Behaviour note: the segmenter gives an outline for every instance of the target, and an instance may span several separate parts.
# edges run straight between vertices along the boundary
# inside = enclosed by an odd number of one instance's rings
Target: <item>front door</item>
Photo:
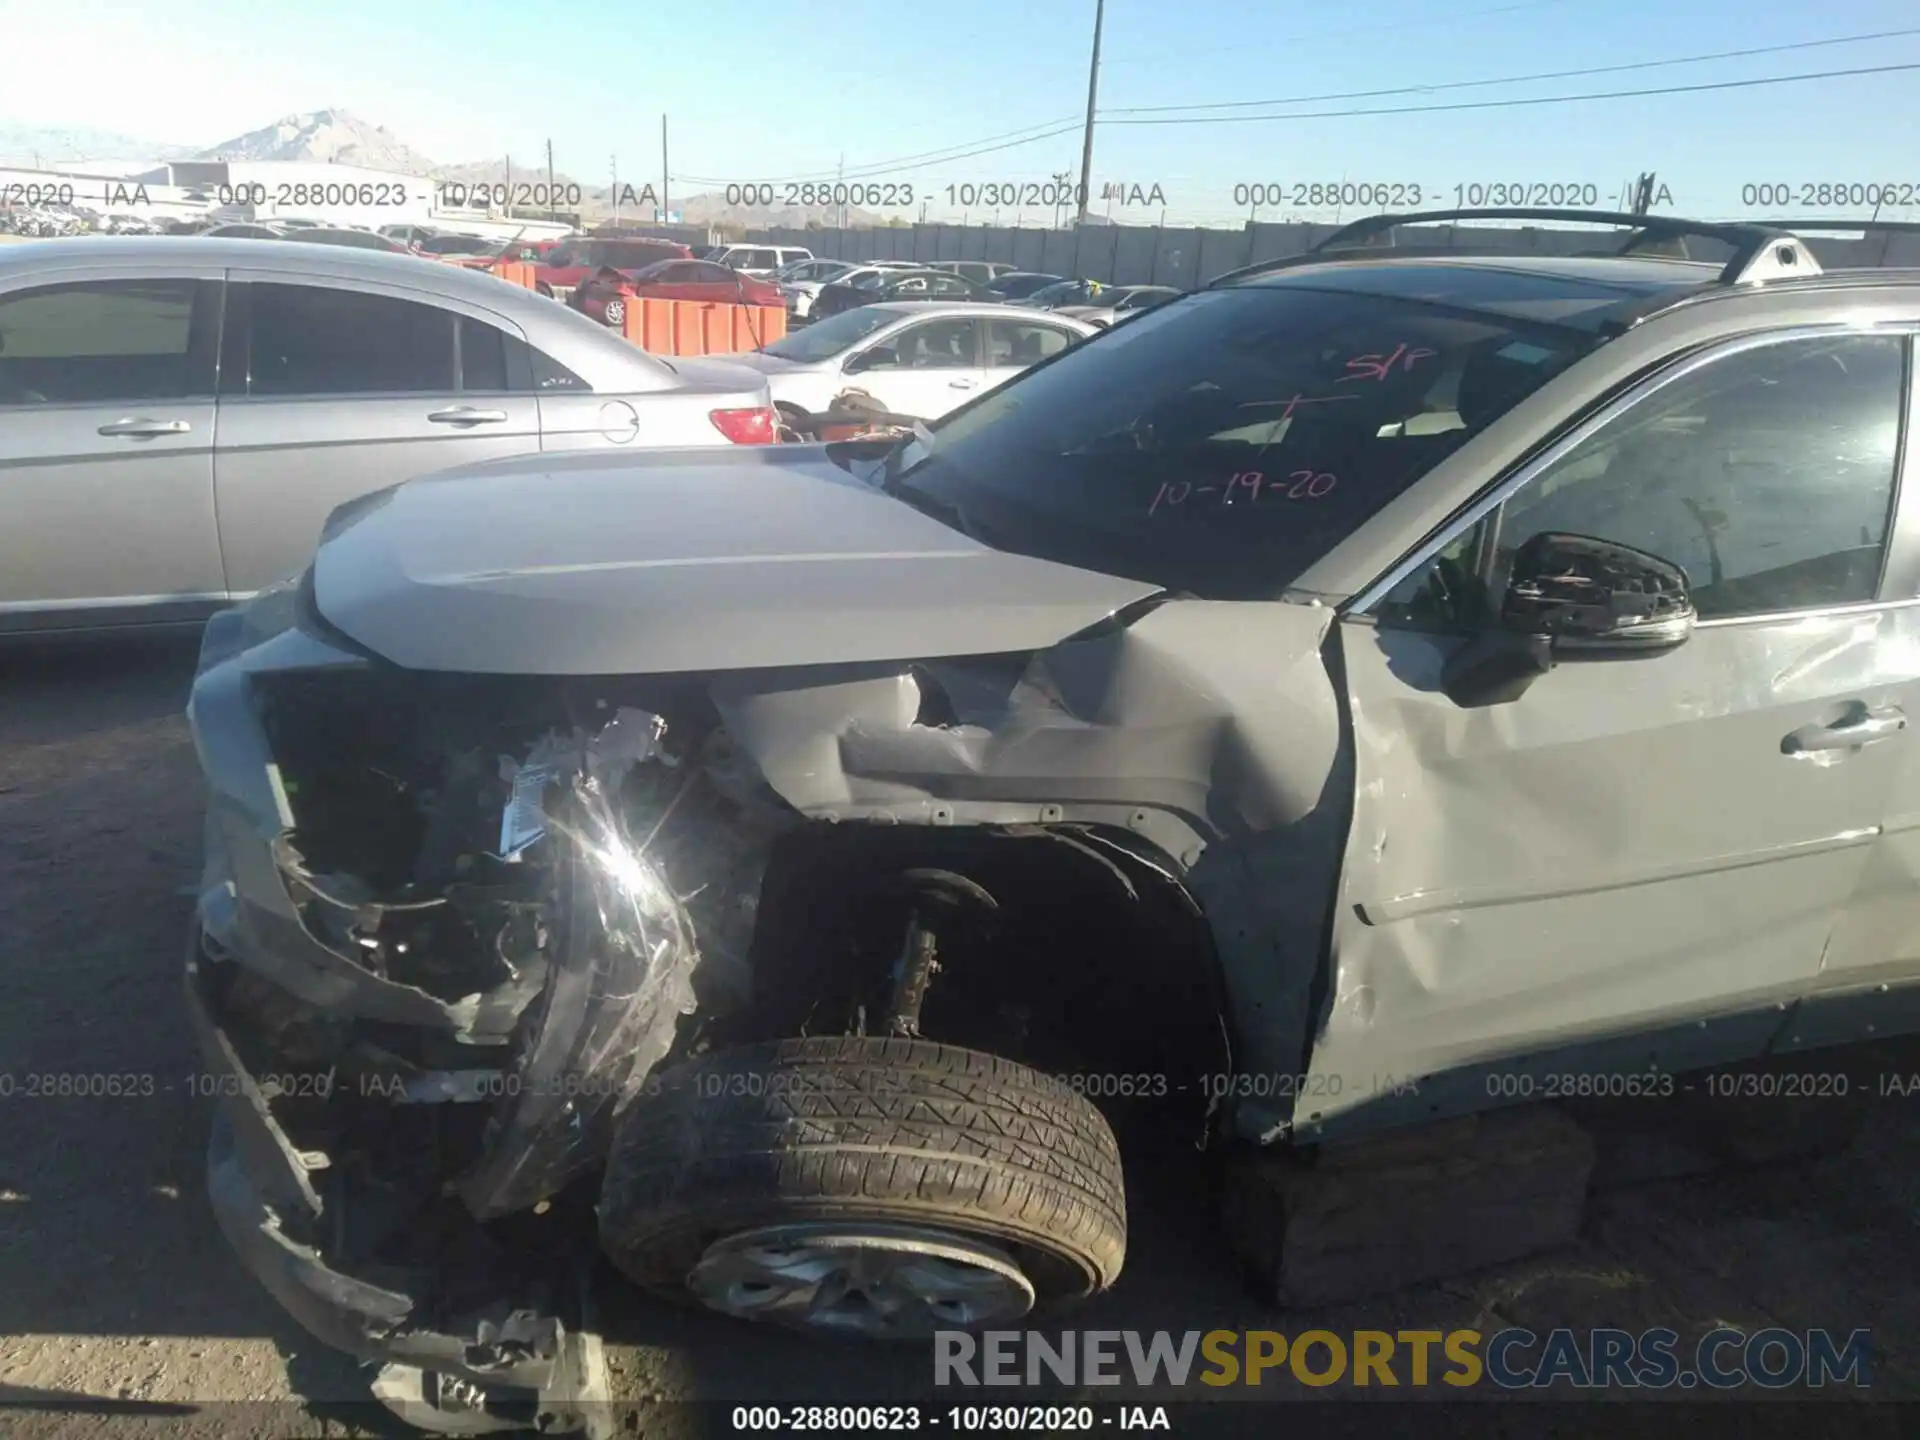
[[[504,330],[414,292],[388,292],[360,283],[257,279],[230,286],[215,473],[220,535],[233,591],[248,594],[305,568],[328,514],[341,503],[373,490],[449,467],[540,450],[539,412],[534,394],[509,388]]]
[[[0,296],[0,632],[199,620],[225,602],[226,588],[216,527],[213,490],[214,384],[220,282],[179,277],[74,280],[28,285]]]
[[[1373,608],[1339,627],[1356,748],[1355,808],[1336,913],[1332,977],[1294,1118],[1302,1135],[1381,1096],[1371,1114],[1429,1106],[1649,1089],[1647,1075],[1756,1053],[1783,1036],[1867,870],[1893,785],[1920,745],[1920,629],[1913,606],[1884,583],[1905,409],[1907,338],[1854,330],[1742,340],[1668,370],[1628,405],[1546,456],[1505,503],[1456,537]],[[1463,709],[1439,690],[1441,662],[1498,606],[1513,550],[1548,529],[1613,539],[1676,560],[1687,569],[1701,623],[1677,649],[1633,658],[1564,660],[1510,702]]]
[[[889,334],[872,352],[863,369],[848,378],[848,387],[866,391],[891,413],[931,421],[973,398],[985,388],[986,374],[980,362],[980,322],[972,316],[951,316],[923,321]]]

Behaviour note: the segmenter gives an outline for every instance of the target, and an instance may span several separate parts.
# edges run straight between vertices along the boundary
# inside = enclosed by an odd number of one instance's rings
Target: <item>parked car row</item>
[[[865,305],[906,300],[940,300],[1016,304],[1035,308],[1064,310],[1100,329],[1182,293],[1167,286],[1111,286],[1089,279],[1069,279],[1045,272],[1021,271],[1006,263],[982,261],[917,262],[901,260],[851,262],[809,258],[776,274],[794,325],[821,319]]]

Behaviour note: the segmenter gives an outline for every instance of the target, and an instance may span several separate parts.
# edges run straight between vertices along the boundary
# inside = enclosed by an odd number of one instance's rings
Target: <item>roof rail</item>
[[[1718,283],[1729,284],[1821,274],[1821,268],[1804,245],[1798,244],[1790,228],[1758,223],[1693,221],[1675,217],[1602,210],[1504,207],[1376,214],[1345,224],[1303,253],[1235,269],[1209,282],[1209,287],[1245,277],[1300,265],[1359,258],[1408,258],[1415,255],[1463,253],[1458,247],[1399,247],[1374,243],[1398,227],[1449,221],[1503,219],[1563,221],[1614,225],[1634,232],[1620,248],[1603,254],[1630,255],[1650,242],[1691,236],[1718,240],[1731,246],[1734,253],[1723,262]]]

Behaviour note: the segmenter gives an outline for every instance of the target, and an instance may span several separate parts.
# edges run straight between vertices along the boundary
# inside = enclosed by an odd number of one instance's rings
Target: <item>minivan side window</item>
[[[307,285],[252,283],[250,287],[250,396],[280,396],[361,393],[442,393],[454,390],[454,314],[431,306],[375,294]]]
[[[207,376],[196,375],[193,322],[196,282],[190,279],[95,281],[38,287],[0,297],[0,406],[11,406],[185,398],[205,388]]]
[[[1784,341],[1736,351],[1662,386],[1556,461],[1504,504],[1494,556],[1493,593],[1500,594],[1514,551],[1535,533],[1552,530],[1606,539],[1651,552],[1683,566],[1701,619],[1728,618],[1870,601],[1877,593],[1890,516],[1903,415],[1905,340],[1900,336],[1855,334]]]

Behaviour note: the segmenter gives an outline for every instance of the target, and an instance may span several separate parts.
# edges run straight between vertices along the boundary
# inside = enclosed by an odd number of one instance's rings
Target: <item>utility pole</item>
[[[549,221],[556,217],[554,193],[554,164],[552,143],[550,137],[546,142],[546,148],[548,183],[548,195],[549,203],[547,210]]]
[[[844,151],[839,156],[836,172],[836,189],[844,196],[844,190],[841,185],[844,180]],[[846,205],[844,197],[840,204],[837,229],[846,230]]]
[[[1099,60],[1104,11],[1104,0],[1096,0],[1096,15],[1089,78],[1088,96],[1081,162],[1081,169],[1076,224],[1086,221],[1089,196],[1091,159],[1092,154]]]
[[[619,216],[619,203],[617,155],[610,155],[610,186],[609,195],[612,202],[613,225],[617,229]]]
[[[660,206],[661,222],[666,224],[670,211],[670,202],[669,195],[670,175],[668,165],[668,117],[663,112],[661,128],[662,182]]]

